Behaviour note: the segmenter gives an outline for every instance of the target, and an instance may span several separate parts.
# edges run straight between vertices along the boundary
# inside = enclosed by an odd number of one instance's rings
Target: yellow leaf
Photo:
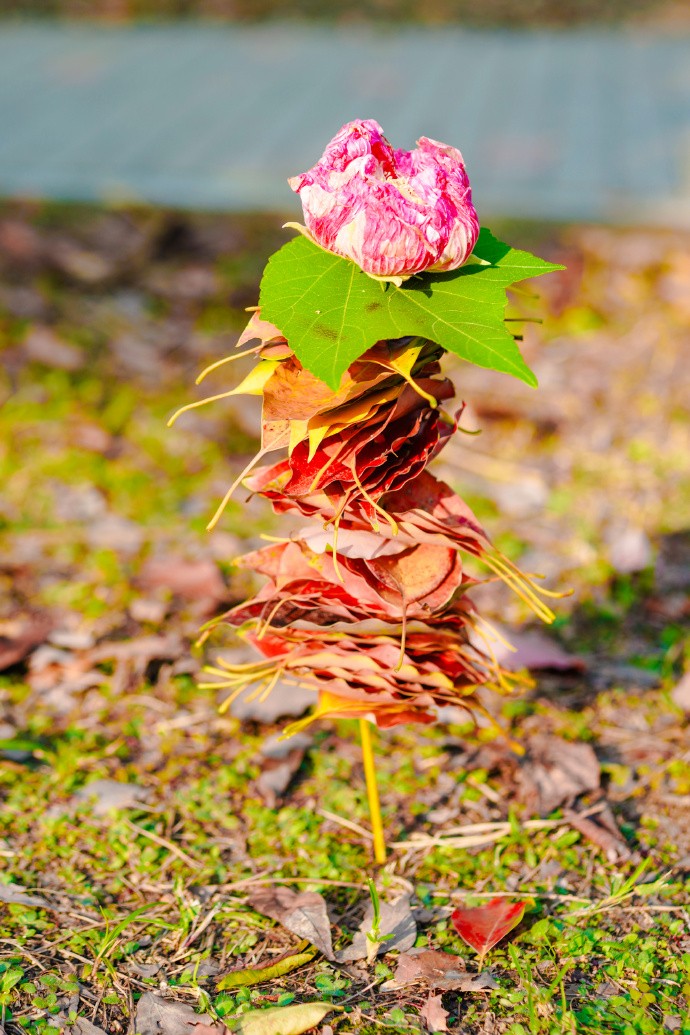
[[[256,1011],[250,1011],[242,1016],[237,1030],[240,1035],[300,1035],[319,1024],[328,1013],[339,1008],[329,1003],[321,1002],[313,1002],[283,1007],[277,1007]]]
[[[219,991],[240,987],[246,987],[262,983],[282,976],[312,961],[318,950],[307,942],[303,940],[292,955],[286,955],[266,965],[254,968],[246,968],[228,973],[219,981],[217,987]]]

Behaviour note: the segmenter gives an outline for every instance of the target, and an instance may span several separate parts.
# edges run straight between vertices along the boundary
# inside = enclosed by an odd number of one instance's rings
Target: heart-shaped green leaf
[[[508,373],[534,386],[537,382],[504,323],[507,287],[516,282],[563,268],[499,242],[488,230],[483,229],[473,253],[474,260],[454,272],[417,275],[400,286],[373,280],[354,263],[324,250],[301,235],[287,244],[270,258],[261,283],[260,302],[262,318],[276,325],[287,339],[304,367],[335,389],[348,366],[378,340],[412,335],[430,339],[464,359],[486,368]]]

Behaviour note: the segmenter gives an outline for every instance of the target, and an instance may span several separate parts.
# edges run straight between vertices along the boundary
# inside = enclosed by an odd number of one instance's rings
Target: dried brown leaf
[[[428,949],[414,952],[403,953],[398,960],[394,978],[383,987],[392,989],[415,983],[420,983],[432,989],[437,989],[470,992],[496,988],[497,984],[488,972],[476,974],[464,970],[464,961],[461,957],[437,950]]]
[[[46,615],[31,613],[30,614],[18,615],[10,620],[0,623],[0,671],[19,663],[47,638],[53,622]]]
[[[150,797],[150,792],[146,789],[135,785],[109,779],[96,779],[79,789],[73,796],[73,801],[78,804],[88,804],[96,816],[105,815],[113,809],[137,808]]]
[[[424,1022],[426,1027],[429,1032],[446,1032],[448,1029],[446,1021],[449,1015],[448,1011],[444,1009],[441,996],[431,994],[420,1011],[420,1016]]]
[[[690,714],[690,670],[685,672],[671,692],[671,698],[675,705],[681,709],[687,714]]]
[[[312,742],[312,738],[305,734],[297,734],[289,739],[272,738],[263,745],[261,751],[264,761],[261,773],[256,782],[257,790],[267,805],[273,808],[287,789],[293,777],[300,768],[307,749]]]
[[[302,939],[306,939],[315,946],[330,960],[334,959],[332,945],[330,923],[324,898],[316,892],[295,892],[284,886],[277,885],[255,889],[249,896],[249,903],[255,910],[277,921],[284,927]]]
[[[617,830],[614,832],[597,822],[595,817],[590,818],[581,816],[573,810],[566,810],[564,815],[571,825],[583,835],[590,842],[601,848],[609,862],[620,862],[629,859],[632,854],[630,849]]]
[[[138,1003],[134,1025],[137,1035],[202,1035],[223,1035],[227,1029],[222,1023],[215,1024],[207,1014],[196,1014],[191,1007],[182,1003],[166,999],[151,992],[145,992]]]
[[[151,559],[144,564],[137,580],[138,585],[145,590],[162,588],[187,601],[202,601],[207,600],[219,602],[227,598],[228,592],[216,563],[210,560],[190,560],[177,556],[170,556],[163,559]]]
[[[393,937],[379,943],[376,954],[380,955],[395,950],[402,952],[412,947],[416,938],[417,926],[410,908],[410,897],[404,894],[391,903],[380,902],[380,917],[379,934],[382,938],[388,935]],[[373,906],[370,902],[361,925],[350,946],[337,952],[335,958],[340,964],[368,958],[372,943],[367,935],[371,933],[374,920]]]
[[[0,883],[0,902],[11,904],[23,905],[36,908],[51,909],[50,905],[43,897],[31,893],[20,885],[13,883],[6,884]]]
[[[532,811],[542,815],[547,815],[556,808],[582,794],[598,790],[600,783],[600,766],[593,748],[587,743],[567,741],[548,734],[538,734],[531,738],[527,746],[527,753],[520,766],[520,798]]]

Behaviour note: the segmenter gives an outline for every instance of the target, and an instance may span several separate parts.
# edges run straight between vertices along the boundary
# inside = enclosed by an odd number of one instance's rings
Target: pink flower
[[[287,181],[301,197],[307,230],[320,247],[355,261],[368,274],[383,278],[406,278],[422,271],[446,271],[456,269],[467,260],[477,240],[479,226],[461,153],[449,146],[422,136],[414,151],[393,150],[376,120],[357,120],[346,124],[328,145],[320,161],[312,169]]]

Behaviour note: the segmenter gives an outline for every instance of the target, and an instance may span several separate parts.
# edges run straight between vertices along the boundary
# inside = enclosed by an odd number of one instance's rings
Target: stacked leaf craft
[[[303,368],[279,330],[255,313],[239,342],[244,345],[257,336],[256,366],[234,392],[262,390],[262,444],[243,480],[245,487],[269,499],[277,513],[294,511],[313,521],[292,539],[279,540],[237,559],[237,564],[267,578],[259,592],[215,621],[230,624],[263,657],[254,664],[235,665],[220,659],[206,671],[229,690],[223,709],[247,688],[263,700],[277,683],[309,687],[317,694],[312,716],[287,728],[290,734],[316,718],[366,716],[382,728],[412,721],[433,722],[437,708],[452,704],[486,714],[475,695],[479,685],[510,693],[517,680],[496,664],[484,625],[466,593],[479,580],[465,568],[466,560],[474,557],[503,578],[548,622],[552,615],[531,583],[493,545],[469,506],[425,468],[457,428],[457,418],[440,407],[455,395],[451,382],[439,372],[443,349],[432,341],[410,338],[377,342],[349,367],[334,390]],[[268,451],[279,456],[272,464],[249,471]]]
[[[208,527],[214,527],[238,485],[269,500],[277,514],[291,512],[310,522],[297,534],[245,555],[236,563],[267,578],[256,594],[215,621],[231,625],[257,652],[257,661],[238,665],[220,659],[207,670],[214,682],[204,685],[227,688],[226,709],[243,690],[263,700],[277,684],[307,687],[316,695],[313,715],[288,727],[287,735],[316,718],[359,717],[384,728],[407,722],[432,723],[440,706],[457,705],[492,722],[477,698],[479,686],[510,693],[517,681],[496,663],[490,634],[467,594],[479,579],[466,567],[473,559],[507,583],[545,622],[554,619],[540,589],[499,552],[463,499],[426,469],[457,429],[463,408],[451,409],[455,387],[440,369],[447,348],[472,362],[536,383],[503,319],[508,285],[559,268],[501,243],[479,228],[460,152],[423,137],[418,152],[393,151],[373,119],[343,126],[313,170],[290,182],[301,193],[309,229],[270,259],[261,285],[260,304],[238,342],[257,362],[242,382],[179,411],[246,392],[262,398],[261,448],[227,493]],[[368,777],[368,786],[379,861],[383,854],[377,799]],[[381,257],[374,242],[387,249],[393,276],[384,282],[378,274]],[[367,773],[374,772],[367,724],[360,725]],[[198,380],[223,368],[233,356],[209,366]]]

